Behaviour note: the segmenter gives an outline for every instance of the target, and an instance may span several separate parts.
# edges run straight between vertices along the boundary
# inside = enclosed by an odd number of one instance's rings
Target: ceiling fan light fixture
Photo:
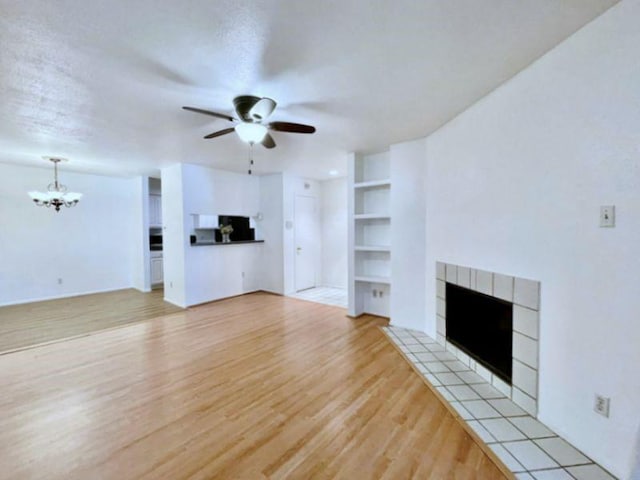
[[[259,142],[265,149],[273,149],[277,144],[269,132],[284,132],[300,134],[313,134],[316,130],[314,126],[290,122],[278,121],[268,122],[267,118],[272,114],[277,104],[273,99],[266,97],[259,97],[251,95],[241,95],[234,98],[233,102],[237,116],[237,118],[232,117],[225,114],[194,107],[183,106],[182,109],[227,120],[235,123],[234,127],[227,128],[210,133],[203,138],[208,139],[216,138],[235,131],[242,141],[253,145]]]
[[[239,124],[234,128],[236,132],[242,141],[252,144],[259,143],[262,141],[267,133],[267,128],[263,125],[256,123],[243,122]]]

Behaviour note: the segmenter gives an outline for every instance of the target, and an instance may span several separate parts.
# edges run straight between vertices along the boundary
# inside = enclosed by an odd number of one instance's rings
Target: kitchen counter
[[[189,244],[192,246],[201,246],[234,245],[240,244],[259,243],[264,243],[264,240],[246,240],[242,241],[220,242],[201,242],[193,243]]]

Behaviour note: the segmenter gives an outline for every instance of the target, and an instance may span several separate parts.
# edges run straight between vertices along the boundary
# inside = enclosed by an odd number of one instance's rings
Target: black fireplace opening
[[[503,300],[448,283],[446,283],[446,339],[472,357],[510,385],[512,382],[512,320],[513,304]]]

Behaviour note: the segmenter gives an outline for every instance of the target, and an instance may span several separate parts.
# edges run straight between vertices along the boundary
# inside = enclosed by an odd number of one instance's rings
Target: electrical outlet
[[[373,297],[377,297],[378,295],[378,291],[375,289],[373,289],[372,292]]]
[[[615,205],[604,205],[600,207],[600,227],[615,227]]]
[[[380,290],[379,293],[379,297],[382,298],[383,296],[384,291],[382,290]]]
[[[595,394],[594,410],[595,412],[605,417],[609,418],[610,404],[610,398],[602,396],[603,395]]]
[[[173,284],[171,280],[169,283],[170,288],[173,288]]]
[[[57,280],[57,284],[60,285],[64,284],[63,283],[63,279],[62,278],[58,278]]]

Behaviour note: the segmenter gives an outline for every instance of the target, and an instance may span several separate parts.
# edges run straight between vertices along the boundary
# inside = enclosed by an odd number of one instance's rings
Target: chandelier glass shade
[[[57,165],[65,159],[45,157],[45,159],[54,163],[54,182],[48,185],[46,192],[34,191],[27,192],[36,205],[41,206],[52,207],[59,212],[61,207],[72,207],[76,205],[82,197],[82,193],[69,192],[67,187],[58,181]]]

